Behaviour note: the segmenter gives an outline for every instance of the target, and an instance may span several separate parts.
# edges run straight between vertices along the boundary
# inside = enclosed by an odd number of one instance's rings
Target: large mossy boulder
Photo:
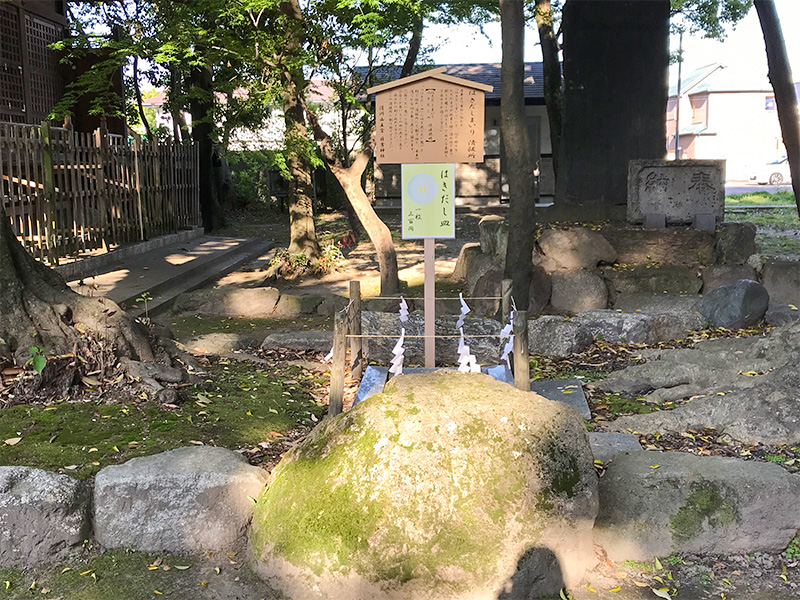
[[[566,405],[512,387],[484,375],[442,370],[427,374],[404,375],[391,379],[385,391],[357,404],[352,410],[321,423],[302,444],[289,452],[277,467],[257,502],[250,533],[250,548],[257,570],[291,598],[406,599],[464,599],[533,598],[557,592],[566,583],[577,583],[591,558],[591,530],[598,507],[597,482],[586,431],[578,414]]]

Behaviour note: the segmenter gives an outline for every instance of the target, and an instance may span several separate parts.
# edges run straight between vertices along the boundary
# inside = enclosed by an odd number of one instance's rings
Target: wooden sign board
[[[402,239],[419,239],[432,238],[455,239],[455,229],[454,164],[402,164]]]
[[[484,162],[484,92],[493,90],[491,86],[445,75],[444,67],[371,88],[367,92],[376,94],[376,145],[375,154],[377,163],[406,164],[468,162]]]

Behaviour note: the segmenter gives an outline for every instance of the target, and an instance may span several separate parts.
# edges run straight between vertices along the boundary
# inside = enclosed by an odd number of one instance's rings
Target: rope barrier
[[[399,337],[400,333],[392,335],[376,334],[347,334],[346,338],[386,338],[395,339]],[[418,335],[411,335],[407,334],[403,337],[407,339],[416,338],[423,338],[421,339],[432,337],[436,339],[451,338],[460,338],[460,335],[436,335],[432,336]],[[471,334],[465,333],[464,338],[504,338],[509,336],[498,334]]]
[[[369,296],[363,296],[361,301],[368,300],[396,300],[398,301],[402,299],[411,300],[423,300],[422,297],[399,296],[395,297]],[[502,295],[497,297],[470,297],[464,299],[466,300],[502,300]],[[434,300],[459,300],[459,297],[434,297]]]

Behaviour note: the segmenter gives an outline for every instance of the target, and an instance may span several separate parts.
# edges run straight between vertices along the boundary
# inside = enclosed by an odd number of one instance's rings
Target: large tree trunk
[[[553,28],[553,12],[550,0],[536,0],[535,14],[543,58],[543,85],[550,132],[551,150],[554,176],[557,182],[559,171],[559,156],[563,114],[563,91],[558,41]]]
[[[138,80],[139,75],[138,64],[138,56],[135,56],[133,61],[132,72],[132,76],[134,88],[134,92],[136,100],[138,113],[145,130],[148,141],[153,140],[152,132],[149,123],[146,118],[143,105],[143,101],[141,91]]]
[[[291,73],[285,72],[283,76],[283,96],[285,131],[285,143],[287,151],[286,163],[291,177],[289,181],[288,200],[290,219],[290,244],[288,249],[290,254],[304,254],[311,258],[320,256],[321,251],[316,235],[313,217],[313,198],[311,166],[307,157],[307,131],[304,111],[301,99],[305,90],[305,83],[302,73],[299,69]]]
[[[526,121],[523,90],[524,72],[523,48],[524,44],[524,26],[523,3],[518,0],[500,0],[502,40],[501,89],[501,133],[505,151],[510,197],[508,216],[509,234],[505,268],[505,276],[512,279],[512,292],[516,305],[523,309],[527,309],[532,270],[532,257],[534,238],[535,181],[533,159]]]
[[[191,73],[191,84],[198,89],[191,97],[192,133],[192,139],[198,145],[199,161],[199,175],[200,205],[203,227],[209,232],[224,226],[224,219],[217,190],[217,183],[215,179],[213,134],[214,125],[213,120],[212,77],[211,67],[207,66],[196,66]]]
[[[561,141],[559,178],[556,193],[555,205],[580,205],[585,216],[607,217],[622,213],[627,202],[627,176],[629,159],[663,158],[665,151],[665,119],[667,91],[669,0],[570,0],[564,4],[563,19],[564,116]]]
[[[796,204],[800,215],[800,123],[798,123],[798,104],[795,87],[779,19],[773,0],[755,0],[754,4],[759,18],[765,42],[768,64],[769,78],[774,90],[776,106],[784,144],[786,149]]]
[[[421,46],[424,24],[424,18],[420,15],[414,22],[412,26],[412,34],[404,63],[401,69],[400,78],[410,76],[413,72]]]
[[[88,298],[73,292],[56,272],[35,260],[21,245],[14,235],[8,219],[0,206],[0,311],[0,353],[12,353],[20,363],[24,363],[33,345],[50,354],[63,354],[87,346],[90,338],[104,341],[115,348],[118,354],[142,360],[152,361],[154,357],[145,329],[129,318],[114,302],[104,298]]]

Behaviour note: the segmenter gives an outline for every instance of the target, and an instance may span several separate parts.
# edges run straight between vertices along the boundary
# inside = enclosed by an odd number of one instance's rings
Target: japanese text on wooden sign
[[[402,239],[417,239],[432,238],[455,239],[454,164],[402,164]]]
[[[384,163],[483,162],[484,130],[484,92],[480,90],[433,78],[429,78],[376,93],[376,162]]]

